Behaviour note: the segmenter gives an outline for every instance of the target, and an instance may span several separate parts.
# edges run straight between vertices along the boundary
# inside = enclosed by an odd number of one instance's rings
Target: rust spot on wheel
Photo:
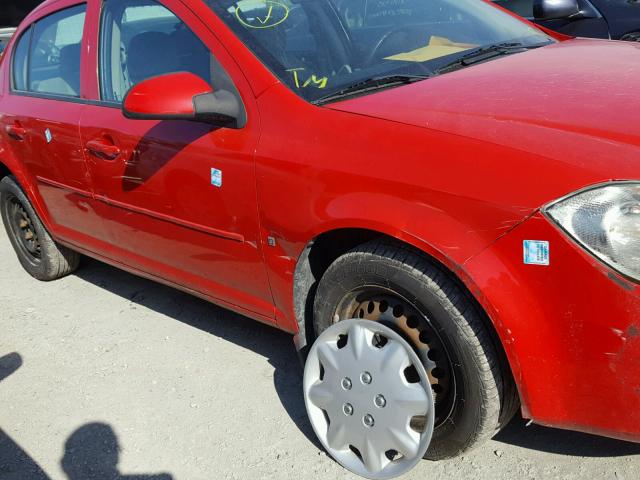
[[[414,348],[425,367],[432,387],[436,409],[436,426],[446,420],[451,412],[455,398],[455,386],[453,370],[447,351],[438,333],[426,315],[415,306],[399,295],[379,288],[371,287],[349,295],[341,302],[336,314],[340,319],[357,318],[380,322],[392,328],[403,336]],[[421,423],[418,417],[412,423],[411,427],[419,431]]]

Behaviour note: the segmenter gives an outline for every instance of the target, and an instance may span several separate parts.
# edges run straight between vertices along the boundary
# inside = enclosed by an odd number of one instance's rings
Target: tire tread
[[[78,268],[81,258],[80,254],[54,241],[42,222],[15,178],[10,176],[0,179],[0,195],[5,192],[10,193],[18,198],[28,212],[36,230],[40,242],[42,259],[39,265],[35,266],[26,259],[16,247],[12,238],[11,240],[19,260],[25,270],[36,279],[43,281],[51,281],[61,278],[70,274]],[[5,224],[6,233],[11,236],[9,226]]]
[[[496,339],[487,325],[488,319],[479,309],[466,290],[450,273],[420,252],[407,245],[402,245],[390,240],[377,240],[359,246],[340,257],[330,266],[325,275],[338,271],[350,263],[374,262],[391,263],[396,268],[405,270],[418,282],[437,296],[441,305],[446,311],[454,323],[459,334],[463,335],[467,344],[473,351],[474,370],[479,373],[482,388],[475,427],[466,437],[463,443],[453,442],[430,446],[427,458],[438,460],[458,456],[478,444],[490,438],[509,421],[519,406],[517,391],[506,362],[502,360],[497,350]]]

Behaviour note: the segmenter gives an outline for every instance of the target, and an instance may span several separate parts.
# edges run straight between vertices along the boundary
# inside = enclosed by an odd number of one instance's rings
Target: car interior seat
[[[59,58],[59,65],[57,70],[58,76],[39,81],[34,81],[32,85],[33,89],[38,92],[66,95],[78,97],[80,95],[81,45],[78,43],[65,46],[60,49]]]

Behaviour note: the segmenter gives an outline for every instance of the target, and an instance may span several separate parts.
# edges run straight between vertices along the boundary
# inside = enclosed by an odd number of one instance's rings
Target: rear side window
[[[168,9],[156,2],[147,0],[106,0],[103,7],[100,56],[102,100],[120,102],[132,86],[146,79],[160,75],[183,71],[194,73],[210,83],[215,73],[217,64],[208,49],[186,25]]]
[[[85,20],[86,6],[82,4],[50,15],[37,22],[21,37],[15,52],[13,62],[13,73],[14,89],[29,92],[76,97],[80,97],[80,81],[81,47]]]
[[[31,28],[29,28],[21,37],[16,46],[13,61],[13,81],[14,89],[23,91],[27,91],[27,77],[28,55],[29,47],[31,36]]]

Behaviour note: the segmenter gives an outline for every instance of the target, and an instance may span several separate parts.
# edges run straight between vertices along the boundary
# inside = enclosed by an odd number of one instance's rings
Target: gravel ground
[[[94,480],[305,479],[355,479],[323,453],[307,421],[301,391],[301,372],[290,336],[187,295],[128,274],[88,259],[75,275],[53,283],[38,283],[22,271],[4,234],[0,230],[0,480]],[[423,462],[404,479],[597,479],[630,480],[640,478],[640,445],[524,424],[519,417],[491,441],[463,458],[442,462]]]

